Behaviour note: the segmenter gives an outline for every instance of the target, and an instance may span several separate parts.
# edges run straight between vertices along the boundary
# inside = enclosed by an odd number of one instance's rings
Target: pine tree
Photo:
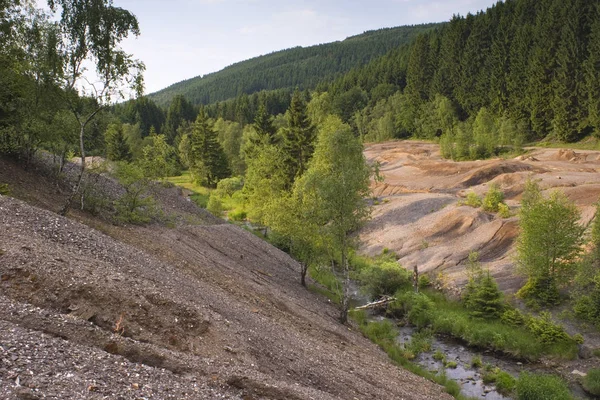
[[[296,90],[293,95],[290,106],[287,113],[287,118],[288,126],[282,131],[283,135],[282,148],[286,158],[285,160],[290,188],[295,179],[304,174],[314,150],[315,130],[307,115],[306,105],[303,99],[300,91]]]
[[[178,95],[173,98],[168,110],[166,119],[164,133],[167,137],[169,143],[172,144],[174,143],[178,128],[186,121],[190,122],[193,121],[196,116],[194,108],[190,102],[182,95]]]
[[[600,4],[596,4],[592,9],[591,16],[592,20],[591,31],[588,44],[587,53],[587,58],[584,64],[585,84],[585,91],[587,96],[588,114],[589,125],[595,128],[596,135],[600,137],[600,46]]]
[[[260,139],[261,143],[269,144],[270,145],[274,145],[278,143],[278,139],[276,135],[277,131],[273,123],[273,116],[268,113],[266,106],[263,102],[259,107],[256,115],[254,121],[253,126],[255,131]]]
[[[106,155],[109,160],[114,161],[131,161],[132,155],[130,147],[126,140],[124,133],[122,124],[112,124],[108,126],[105,134],[106,148]]]
[[[195,178],[200,184],[211,187],[215,187],[218,181],[229,176],[230,171],[225,153],[217,138],[217,134],[211,126],[203,108],[202,107],[192,128],[192,132],[190,138],[190,154],[188,159]]]
[[[491,319],[495,319],[499,318],[504,308],[503,296],[495,280],[488,271],[480,277],[479,281],[475,284],[475,288],[466,305],[470,312],[470,315],[476,318]]]

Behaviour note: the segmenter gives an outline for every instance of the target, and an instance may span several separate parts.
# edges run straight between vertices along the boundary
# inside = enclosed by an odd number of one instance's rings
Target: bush
[[[505,311],[501,316],[501,321],[509,325],[517,327],[518,326],[522,326],[526,324],[527,320],[527,316],[525,315],[519,310],[515,308],[512,308]]]
[[[214,191],[209,198],[206,209],[214,215],[220,218],[223,214],[223,206],[219,196],[215,195]]]
[[[471,362],[471,366],[474,368],[480,368],[483,364],[480,356],[478,355],[476,355],[472,357]]]
[[[478,208],[482,205],[482,201],[481,197],[474,192],[473,191],[469,191],[466,196],[466,199],[463,204],[474,208]]]
[[[482,206],[485,211],[490,212],[499,212],[499,205],[503,203],[504,195],[497,184],[491,184],[489,189],[484,198]]]
[[[9,196],[11,192],[8,184],[0,184],[0,195],[7,196]]]
[[[234,221],[242,221],[246,220],[247,216],[247,215],[246,211],[242,210],[236,210],[238,211],[233,211],[228,213],[229,220],[230,219]]]
[[[242,189],[244,184],[241,177],[233,177],[229,178],[221,179],[217,184],[217,190],[223,194],[231,197],[234,193]]]
[[[535,336],[539,338],[542,343],[549,344],[558,342],[571,340],[570,336],[564,331],[563,327],[553,322],[553,321],[549,312],[541,312],[539,317],[531,317],[527,322],[527,327]]]
[[[571,400],[573,397],[564,381],[555,376],[542,374],[532,374],[524,372],[520,375],[516,385],[517,399],[520,400]]]
[[[429,277],[429,275],[425,274],[419,276],[418,285],[419,289],[424,289],[429,287],[432,286],[432,283]]]
[[[359,279],[364,289],[372,299],[376,299],[384,295],[392,295],[402,288],[410,287],[410,274],[395,261],[384,261],[372,265],[363,269],[359,275]]]
[[[512,216],[509,206],[504,203],[500,203],[498,206],[498,215],[502,218],[509,218]]]
[[[600,396],[600,369],[592,369],[587,372],[586,376],[583,380],[583,386],[585,390],[591,394],[596,396]]]
[[[428,296],[422,293],[410,293],[404,304],[408,321],[413,325],[420,329],[431,324],[434,318],[434,304],[428,297]]]

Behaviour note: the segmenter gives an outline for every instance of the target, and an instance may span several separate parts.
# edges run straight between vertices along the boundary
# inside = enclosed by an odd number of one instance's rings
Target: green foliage
[[[436,350],[432,356],[433,359],[437,361],[441,361],[445,363],[445,354],[438,349],[439,350]]]
[[[153,100],[165,107],[173,96],[181,94],[196,104],[207,104],[219,102],[223,118],[238,120],[233,110],[223,110],[225,101],[239,95],[240,93],[249,94],[263,90],[271,90],[283,88],[313,89],[323,81],[330,81],[353,68],[383,55],[387,52],[413,40],[417,34],[433,28],[439,24],[428,24],[381,29],[349,37],[342,41],[307,47],[296,47],[253,58],[230,66],[218,72],[195,78],[175,84],[150,96]],[[250,105],[253,109],[258,106],[258,101],[249,95]],[[269,106],[269,113],[276,113]],[[287,103],[283,108],[287,108]]]
[[[118,164],[116,175],[126,192],[115,202],[115,208],[117,212],[116,221],[123,223],[144,224],[149,222],[156,216],[158,211],[153,198],[148,192],[149,188],[149,183],[141,168],[136,165],[122,162]]]
[[[9,185],[4,183],[0,183],[0,195],[7,196],[8,196],[12,193],[11,192]]]
[[[482,205],[482,201],[481,197],[474,192],[473,191],[469,191],[468,193],[467,191],[466,199],[463,204],[467,205],[474,208],[478,208]]]
[[[591,394],[596,396],[600,396],[600,369],[590,369],[587,373],[586,377],[584,377],[583,382],[583,386],[587,392]]]
[[[339,256],[339,264],[344,272],[346,283],[349,276],[348,253],[352,243],[349,235],[358,229],[369,215],[370,210],[363,199],[368,196],[370,171],[362,152],[362,144],[353,134],[349,126],[341,122],[338,118],[330,117],[325,121],[320,130],[313,157],[307,170],[296,182],[293,193],[300,199],[304,209],[311,211],[310,220],[319,228],[319,233]],[[347,290],[342,300],[341,321],[345,322],[347,315]]]
[[[403,268],[394,260],[376,260],[372,265],[362,270],[358,278],[366,292],[373,299],[377,299],[384,295],[393,295],[401,288],[405,289],[411,287],[411,277],[408,271]]]
[[[223,149],[217,139],[217,134],[210,125],[209,121],[203,109],[201,109],[193,126],[191,135],[189,139],[190,143],[188,158],[192,172],[196,181],[202,185],[210,187],[215,187],[220,180],[229,176],[230,174],[227,158]]]
[[[314,144],[316,137],[316,129],[311,123],[307,115],[306,104],[300,91],[296,90],[293,95],[290,106],[287,112],[287,127],[282,130],[282,150],[285,158],[284,160],[288,176],[289,188],[298,177],[302,176],[308,167],[308,162],[311,158],[314,150]]]
[[[473,368],[481,368],[483,364],[480,356],[478,355],[474,355],[476,356],[473,356],[470,363]]]
[[[425,274],[421,274],[423,275],[419,275],[418,285],[419,289],[423,289],[428,288],[432,286],[432,283],[430,278],[429,275]]]
[[[243,221],[247,219],[247,212],[242,210],[236,210],[238,211],[233,211],[228,213],[228,218],[233,221]]]
[[[549,344],[571,340],[570,336],[565,332],[563,327],[557,324],[553,321],[550,312],[541,312],[539,317],[531,317],[525,322],[528,328],[542,343]]]
[[[519,309],[515,308],[509,308],[503,312],[501,317],[501,321],[507,324],[515,327],[524,326],[528,320],[528,316],[524,315]]]
[[[482,378],[484,383],[488,384],[492,384],[492,383],[496,386],[496,390],[501,394],[505,396],[510,396],[516,388],[517,383],[517,379],[513,377],[513,376],[497,367],[493,368],[488,368],[484,369]]]
[[[524,372],[520,374],[520,375],[516,385],[517,400],[571,400],[573,397],[564,381],[555,376],[542,374],[535,374]]]
[[[145,176],[151,179],[163,179],[169,176],[174,176],[180,173],[175,157],[175,149],[166,142],[166,137],[163,135],[155,135],[149,137],[151,143],[142,149],[142,155],[139,161],[139,164],[143,171]]]
[[[220,218],[223,214],[223,206],[220,197],[214,192],[212,192],[209,198],[206,208],[209,211],[214,215]]]
[[[528,277],[527,284],[519,291],[518,296],[545,304],[555,304],[559,301],[558,284],[570,276],[574,275],[577,258],[581,250],[584,228],[579,225],[580,214],[575,205],[560,192],[553,192],[548,199],[542,198],[539,186],[532,182],[527,182],[523,197],[520,215],[520,223],[521,231],[517,241],[517,261],[519,270]]]
[[[501,203],[502,205],[504,200],[504,195],[497,184],[491,184],[483,200],[483,209],[488,212],[498,212]]]
[[[132,155],[129,144],[127,143],[122,124],[110,124],[105,132],[106,150],[106,155],[109,160],[114,161],[132,161]]]
[[[502,218],[510,218],[512,215],[509,206],[504,203],[499,203],[498,206],[498,215]]]
[[[496,319],[500,317],[505,306],[502,292],[500,291],[496,282],[489,272],[477,277],[471,278],[468,286],[469,290],[465,294],[465,306],[470,311],[470,315],[475,318],[492,319]]]

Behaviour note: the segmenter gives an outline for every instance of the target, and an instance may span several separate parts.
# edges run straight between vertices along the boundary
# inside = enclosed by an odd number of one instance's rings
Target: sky
[[[484,10],[494,4],[494,0],[248,0],[114,0],[114,5],[128,10],[135,14],[140,25],[141,35],[136,38],[128,38],[123,44],[123,48],[146,64],[145,81],[146,93],[151,93],[180,81],[220,70],[231,64],[275,51],[298,46],[307,46],[335,41],[370,30],[388,27],[446,21],[456,14],[464,15]]]

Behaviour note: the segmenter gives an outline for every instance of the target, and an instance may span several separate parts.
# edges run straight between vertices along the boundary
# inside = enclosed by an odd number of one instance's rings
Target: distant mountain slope
[[[369,31],[359,35],[349,37],[342,41],[306,47],[297,47],[268,54],[237,63],[217,72],[179,82],[148,96],[163,107],[176,95],[182,94],[195,104],[207,104],[228,99],[244,93],[250,94],[262,90],[296,87],[303,89],[313,88],[321,81],[331,79],[388,52],[392,49],[410,42],[418,35],[442,24],[422,24],[424,25],[406,26]]]

